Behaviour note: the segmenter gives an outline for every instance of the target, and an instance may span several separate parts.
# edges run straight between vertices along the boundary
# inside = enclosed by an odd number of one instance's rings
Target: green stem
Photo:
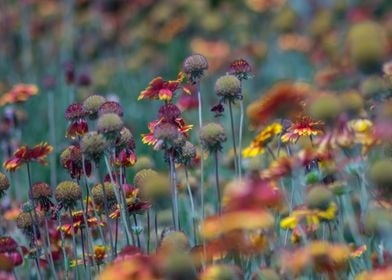
[[[221,192],[219,180],[219,173],[218,156],[218,151],[215,151],[214,155],[215,159],[215,178],[216,182],[217,198],[218,214],[221,215]]]
[[[232,102],[229,101],[229,111],[230,117],[231,129],[232,139],[234,155],[235,175],[239,174],[238,169],[238,164],[237,160],[238,160],[236,144],[235,135],[234,122],[232,106]]]
[[[191,215],[192,229],[194,237],[194,243],[196,246],[197,242],[196,225],[196,219],[195,208],[192,193],[189,181],[189,178],[188,169],[185,165],[184,170],[185,168],[185,173],[186,185],[190,202],[191,208]]]
[[[176,175],[176,170],[174,164],[174,160],[173,155],[170,151],[169,162],[170,160],[170,170],[172,185],[172,204],[174,216],[173,218],[173,222],[175,230],[177,231],[179,230],[178,201],[178,193]]]

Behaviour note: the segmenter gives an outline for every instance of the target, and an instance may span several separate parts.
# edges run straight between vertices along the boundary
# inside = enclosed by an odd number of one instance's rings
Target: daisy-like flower
[[[251,71],[252,73],[252,68],[248,62],[244,59],[237,59],[232,62],[229,67],[229,74],[234,75],[241,81],[242,80],[247,80],[250,76]]]
[[[29,146],[22,146],[18,148],[12,157],[3,163],[3,167],[8,171],[12,172],[21,167],[24,163],[31,162],[38,162],[42,165],[46,165],[47,163],[45,159],[48,155],[51,151],[52,153],[53,147],[46,143],[42,143],[35,145],[33,148],[29,148]]]
[[[296,119],[292,125],[288,128],[286,133],[280,138],[284,142],[296,142],[298,141],[300,137],[311,137],[319,135],[323,133],[322,129],[321,128],[322,122],[320,121],[314,121],[308,116],[302,116]]]
[[[258,100],[249,105],[247,109],[247,113],[250,123],[253,127],[257,127],[268,122],[273,118],[289,118],[293,115],[296,115],[303,110],[304,105],[303,103],[306,98],[306,96],[310,89],[309,85],[304,83],[280,82],[274,86],[264,95]]]
[[[68,106],[65,112],[65,118],[70,121],[70,124],[68,128],[66,133],[66,137],[68,137],[72,139],[82,136],[86,133],[88,132],[88,125],[86,119],[85,121],[86,113],[86,112],[82,104],[76,103],[75,103]]]
[[[38,88],[36,85],[30,84],[17,84],[8,92],[4,94],[0,97],[0,106],[3,106],[7,104],[12,104],[27,101],[30,97],[38,94]]]
[[[158,139],[154,136],[156,128],[165,124],[169,124],[176,128],[179,134],[187,138],[188,136],[187,132],[192,129],[193,125],[187,125],[184,120],[180,115],[180,111],[176,105],[172,104],[164,104],[160,109],[158,115],[159,119],[151,122],[148,126],[150,133],[146,134],[142,134],[142,143],[149,145],[155,145],[159,144]]]
[[[127,192],[126,199],[126,210],[131,214],[138,214],[142,213],[147,209],[151,207],[150,203],[146,201],[142,201],[139,196],[139,189],[133,188],[133,189]],[[119,206],[117,205],[115,210],[108,216],[113,219],[117,219],[121,216],[121,212]]]
[[[23,258],[19,251],[18,252],[19,247],[18,243],[11,237],[7,236],[2,236],[4,237],[0,237],[0,255],[2,255],[6,257],[12,262],[14,266],[17,266],[23,263]]]
[[[175,90],[176,92],[180,88],[181,84],[184,79],[184,75],[181,71],[178,75],[176,80],[165,81],[162,77],[158,77],[152,80],[149,84],[147,88],[140,93],[138,100],[145,99],[149,99],[151,100],[156,99],[164,101],[171,101],[173,98]],[[189,93],[190,90],[184,89],[185,92]]]
[[[260,154],[264,153],[267,144],[272,140],[274,136],[278,135],[282,131],[283,127],[278,123],[273,123],[262,130],[255,138],[247,148],[246,148],[242,151],[243,157],[254,157]]]
[[[104,226],[104,223],[97,220],[97,218],[93,217],[87,217],[87,224],[84,218],[83,213],[82,211],[75,211],[77,212],[72,212],[72,222],[63,224],[60,228],[60,226],[56,229],[62,231],[68,236],[72,235],[72,223],[75,230],[75,234],[78,232],[79,228],[82,228],[86,226],[86,223],[90,229],[91,228],[92,228],[100,226]]]
[[[298,226],[301,222],[306,221],[308,228],[317,229],[321,221],[329,221],[333,220],[336,216],[337,211],[337,207],[335,203],[331,202],[329,206],[326,210],[314,209],[309,209],[305,207],[300,208],[295,210],[287,217],[281,220],[280,226],[284,229],[290,229],[292,230]]]

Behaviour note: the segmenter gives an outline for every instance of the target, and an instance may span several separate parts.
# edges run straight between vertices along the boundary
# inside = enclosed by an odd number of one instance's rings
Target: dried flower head
[[[22,212],[17,216],[16,221],[16,226],[20,229],[25,232],[30,232],[30,234],[33,230],[33,226],[34,222],[31,213]]]
[[[75,182],[71,181],[64,181],[60,183],[56,186],[55,193],[55,197],[58,202],[62,204],[65,208],[66,209],[70,208],[73,209],[78,200],[82,199],[82,194],[80,186]]]
[[[239,79],[234,75],[226,75],[221,77],[216,81],[214,89],[217,95],[223,99],[223,101],[233,102],[237,99],[241,99],[242,98],[241,93],[241,83]]]
[[[204,71],[208,69],[208,62],[205,56],[204,56],[200,54],[194,54],[189,56],[184,60],[182,69],[192,83],[196,83],[200,80],[204,73]]]
[[[185,165],[189,165],[194,159],[196,156],[196,148],[191,142],[187,141],[186,141],[184,145],[181,148],[180,158],[181,162],[185,164]]]
[[[105,201],[105,199],[108,206],[109,207],[116,203],[116,197],[113,184],[106,182],[104,185],[106,196],[105,198],[105,196],[102,184],[97,184],[92,188],[91,193],[95,203],[100,207],[104,206]]]
[[[142,189],[146,181],[159,174],[154,170],[150,169],[142,169],[135,174],[134,179],[134,184],[135,188]]]
[[[120,116],[121,118],[123,115],[123,110],[121,104],[115,101],[107,101],[101,105],[99,109],[98,114],[99,116],[110,113],[114,113]]]
[[[6,190],[10,187],[10,183],[8,178],[4,173],[0,172],[0,198],[4,195]]]
[[[37,201],[40,206],[41,210],[48,211],[53,204],[50,199],[52,195],[52,190],[50,186],[47,183],[43,182],[37,182],[39,183],[35,183],[32,185],[31,194],[32,198]]]
[[[223,126],[217,123],[210,123],[205,125],[200,129],[199,136],[202,144],[204,148],[212,152],[220,151],[222,147],[221,144],[227,140],[227,136],[225,130]]]
[[[124,125],[122,120],[120,116],[114,113],[108,113],[103,115],[102,115],[98,118],[97,125],[98,132],[99,132],[105,135],[108,139],[113,140],[117,137],[120,131]]]
[[[89,117],[89,118],[93,120],[97,119],[98,115],[98,112],[101,106],[106,102],[106,98],[102,96],[98,95],[91,95],[84,100],[83,105],[84,109]]]
[[[162,141],[165,143],[172,143],[178,138],[180,134],[177,127],[174,125],[170,123],[162,123],[155,127],[154,134],[154,138],[158,139],[158,141]]]
[[[97,162],[101,159],[104,154],[105,150],[107,149],[109,144],[102,134],[100,134],[94,131],[84,135],[81,141],[80,146],[82,153],[86,155],[87,158]]]
[[[128,128],[124,127],[120,130],[120,134],[118,138],[117,137],[116,147],[119,149],[126,149],[124,148],[131,149],[135,149],[136,143],[135,145],[135,140],[132,133],[131,132]]]
[[[229,74],[232,75],[236,76],[240,81],[248,79],[252,69],[250,65],[246,60],[242,59],[237,59],[239,60],[235,60],[230,64],[229,69]]]

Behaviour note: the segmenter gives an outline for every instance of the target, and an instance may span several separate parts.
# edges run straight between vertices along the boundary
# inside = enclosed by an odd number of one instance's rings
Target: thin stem
[[[186,166],[184,167],[185,173],[186,185],[190,202],[191,208],[191,217],[192,227],[194,238],[194,243],[196,246],[197,242],[196,225],[196,217],[194,203],[191,189],[190,185],[189,180],[188,168]]]
[[[155,244],[157,250],[158,247],[158,239],[159,241],[158,236],[158,213],[157,209],[154,209],[154,224],[155,240]]]
[[[113,259],[115,255],[114,248],[113,234],[111,228],[111,220],[109,216],[109,211],[107,202],[107,195],[104,183],[102,179],[102,177],[99,171],[99,167],[97,161],[95,165],[97,175],[99,178],[100,183],[102,187],[104,198],[104,207],[106,219],[108,226],[109,235],[111,248],[111,259]],[[113,184],[113,189],[115,189],[115,187]]]
[[[234,154],[234,161],[236,176],[238,173],[238,164],[237,160],[238,160],[236,144],[235,135],[234,122],[232,108],[232,102],[229,101],[229,110],[230,116],[231,128],[232,138]]]
[[[120,212],[120,216],[122,220],[122,226],[124,227],[127,240],[129,240],[130,232],[128,226],[128,224],[126,218],[126,205],[122,205],[120,195],[113,178],[109,162],[107,157],[105,154],[104,159],[111,182],[112,186],[113,184],[113,189],[115,193],[116,199],[119,206]]]
[[[53,257],[52,250],[49,249],[49,253],[48,254],[50,267],[53,274],[54,279],[57,279],[57,274],[56,270],[54,266],[54,262]],[[45,239],[50,249],[50,239],[49,234],[48,225],[46,217],[45,217],[44,221],[45,223],[44,227],[45,235]]]
[[[65,278],[68,279],[69,279],[68,275],[69,267],[69,263],[68,261],[66,249],[65,242],[64,234],[62,230],[60,230],[61,242],[61,246],[63,254],[64,265],[65,269]],[[57,217],[58,223],[60,229],[62,227],[61,214],[59,213]]]
[[[216,182],[217,196],[218,214],[221,215],[221,193],[219,179],[219,174],[218,157],[218,151],[215,151],[215,155],[214,153],[215,159],[215,178]]]
[[[244,113],[244,106],[242,98],[240,101],[240,117],[239,136],[239,149],[238,160],[238,164],[239,170],[238,168],[239,180],[243,179],[242,178],[242,145],[243,131]]]
[[[147,254],[149,254],[150,248],[150,230],[151,232],[150,225],[150,209],[147,209],[147,243],[146,247],[147,251]]]
[[[176,175],[176,171],[174,163],[174,160],[172,152],[170,152],[169,161],[170,159],[170,171],[172,183],[172,205],[173,209],[174,217],[173,221],[175,230],[179,230],[179,225],[178,206],[178,193]]]
[[[55,125],[55,121],[53,93],[50,89],[48,95],[48,110],[49,132],[49,137],[51,144],[54,148],[53,152],[50,156],[50,175],[51,185],[54,186],[56,185],[57,179],[56,157],[56,146]]]
[[[137,219],[136,214],[133,214],[133,217],[136,231],[137,231],[136,235],[137,239],[137,242],[138,248],[141,248],[141,244],[138,230],[138,223]]]
[[[86,265],[85,252],[84,232],[82,227],[80,228],[81,234],[81,239],[82,251],[82,255],[83,263],[85,270],[87,269]]]
[[[114,249],[116,254],[117,254],[117,250],[118,236],[118,219],[116,219],[115,226],[115,247]]]
[[[203,151],[203,147],[200,143],[200,192],[201,204],[202,218],[203,220],[205,216],[204,205],[204,162]],[[200,86],[198,83],[198,109],[199,125],[199,129],[201,129],[203,125],[202,114],[202,102],[200,90]]]
[[[72,211],[70,207],[69,210],[69,214],[71,219],[72,237],[72,241],[74,253],[74,257],[77,263],[78,258],[77,253],[76,237],[76,233],[73,221]],[[74,269],[74,278],[77,278],[76,275],[78,276],[78,270],[76,269]]]

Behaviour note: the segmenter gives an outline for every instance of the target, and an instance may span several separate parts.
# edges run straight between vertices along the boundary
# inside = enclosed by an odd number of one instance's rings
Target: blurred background
[[[147,132],[147,124],[155,118],[159,103],[137,101],[137,96],[155,76],[162,76],[166,79],[175,79],[185,57],[193,53],[200,53],[206,56],[209,62],[209,68],[201,86],[204,103],[204,117],[206,121],[215,119],[210,109],[218,100],[213,91],[214,81],[221,75],[225,74],[231,61],[243,57],[253,66],[253,78],[244,84],[244,98],[246,106],[262,95],[263,91],[278,81],[286,79],[311,83],[322,89],[342,90],[360,86],[365,75],[380,75],[382,62],[390,56],[392,39],[392,1],[388,0],[219,0],[62,0],[1,0],[0,8],[0,93],[5,93],[14,85],[20,83],[37,84],[40,93],[23,104],[7,104],[0,109],[4,117],[9,109],[17,110],[18,126],[18,137],[14,137],[17,144],[33,145],[44,140],[55,146],[55,164],[59,169],[58,156],[68,143],[64,136],[67,123],[64,117],[64,110],[72,102],[79,102],[91,94],[100,94],[121,102],[124,109],[125,119],[136,139],[138,156],[149,154],[158,164],[162,163],[162,154],[151,152],[150,148],[141,144],[140,134]],[[187,121],[195,124],[197,113],[193,102],[180,94],[179,101]],[[37,169],[33,174],[34,180],[49,180],[49,167]],[[54,114],[55,136],[51,139],[49,125],[50,114]],[[0,131],[3,145],[9,135]],[[246,133],[244,143],[248,143],[252,134]],[[4,157],[12,151],[3,150]],[[65,173],[60,173],[59,178],[66,178]],[[193,140],[198,137],[194,131]],[[353,75],[358,70],[361,75]]]

